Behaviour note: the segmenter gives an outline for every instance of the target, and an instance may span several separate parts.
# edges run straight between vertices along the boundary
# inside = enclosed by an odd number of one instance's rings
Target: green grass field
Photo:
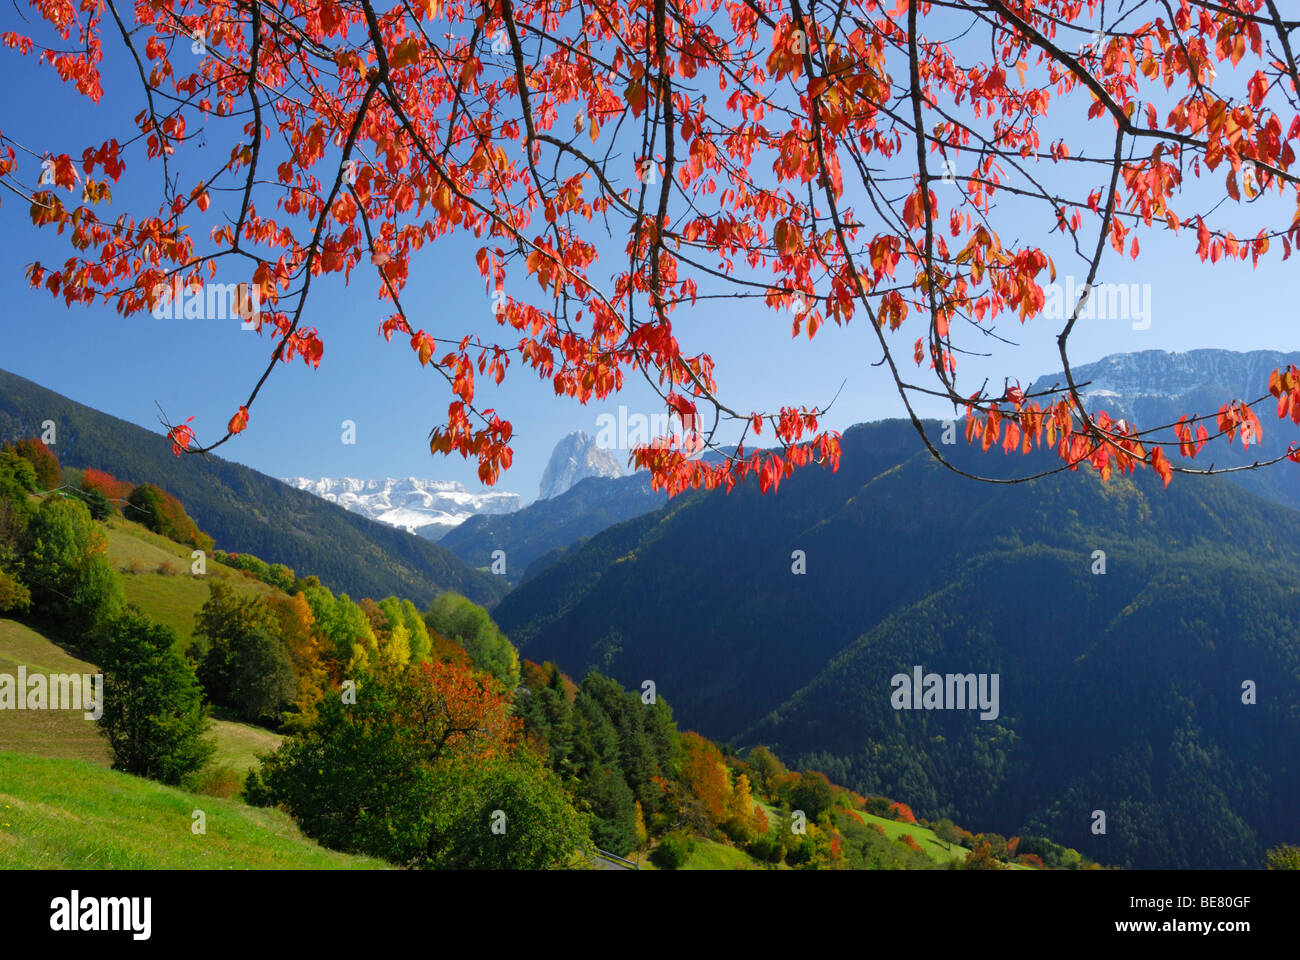
[[[695,848],[681,870],[731,870],[764,869],[762,865],[743,850],[714,841],[697,838]]]
[[[0,752],[0,869],[385,869],[382,861],[327,851],[303,836],[288,816],[279,811],[249,807],[239,802],[201,796],[78,761]],[[193,831],[195,810],[204,812],[206,832],[200,836]]]

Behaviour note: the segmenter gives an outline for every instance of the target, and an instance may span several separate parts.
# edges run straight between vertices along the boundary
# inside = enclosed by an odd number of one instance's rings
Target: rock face
[[[285,478],[284,482],[369,518],[435,540],[476,514],[508,514],[521,508],[521,499],[518,494],[503,492],[473,493],[459,483],[416,478],[387,478],[380,480],[345,478]]]
[[[614,452],[597,446],[596,440],[582,431],[573,431],[560,441],[554,449],[542,478],[539,491],[539,499],[549,499],[564,493],[580,481],[589,477],[618,478],[624,473]]]

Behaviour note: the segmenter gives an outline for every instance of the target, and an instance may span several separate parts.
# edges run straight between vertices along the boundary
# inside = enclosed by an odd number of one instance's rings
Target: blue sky
[[[66,241],[32,227],[24,203],[8,192],[0,198],[0,284],[5,306],[0,322],[0,367],[111,414],[158,431],[159,406],[175,421],[192,415],[201,440],[217,434],[260,374],[272,346],[268,339],[240,329],[238,322],[160,321],[143,315],[124,320],[109,307],[70,308],[27,285],[24,269],[36,258],[56,267],[69,255]],[[376,332],[383,315],[370,277],[359,277],[350,288],[336,282],[316,289],[305,324],[317,326],[326,345],[322,367],[282,366],[272,375],[252,412],[249,429],[218,452],[274,476],[419,476],[460,481],[477,490],[476,462],[430,456],[426,434],[445,415],[448,393],[442,377],[419,368],[402,337],[387,345]],[[1111,256],[1104,280],[1151,285],[1151,325],[1142,331],[1119,319],[1079,324],[1072,342],[1076,364],[1131,350],[1204,348],[1296,350],[1300,345],[1295,308],[1295,265],[1271,257],[1255,271],[1247,264],[1202,266],[1194,256],[1194,232],[1171,238],[1142,234],[1144,257],[1136,263]],[[713,354],[724,398],[738,410],[826,402],[845,384],[827,423],[832,429],[903,413],[886,373],[872,366],[881,356],[865,320],[844,328],[826,326],[814,341],[790,339],[790,317],[755,307],[704,304],[675,314],[677,334],[688,353],[707,348]],[[121,71],[108,71],[104,103],[95,109],[45,70],[7,50],[0,52],[0,83],[9,91],[0,130],[35,150],[79,154],[84,147],[124,133],[139,105],[138,81]],[[514,366],[501,388],[479,379],[479,400],[513,422],[516,434],[514,466],[496,486],[532,499],[551,449],[560,437],[577,428],[594,435],[602,412],[661,413],[648,389],[636,383],[610,403],[586,406],[555,396],[550,384]],[[404,297],[419,324],[441,336],[494,330],[482,279],[473,268],[473,240],[426,249]],[[961,370],[963,382],[1010,377],[1027,385],[1035,376],[1060,369],[1055,340],[1059,323],[1041,320],[1000,330],[1022,344],[989,360],[967,357]],[[158,175],[157,168],[132,156],[127,176],[114,191],[121,201],[141,196]],[[1042,224],[1011,212],[1002,222],[1004,239],[1037,237]],[[910,357],[915,327],[896,340],[900,358]],[[341,443],[343,420],[356,422],[357,444]],[[952,408],[921,403],[922,413],[946,417]],[[35,181],[40,163],[27,157],[24,180]]]

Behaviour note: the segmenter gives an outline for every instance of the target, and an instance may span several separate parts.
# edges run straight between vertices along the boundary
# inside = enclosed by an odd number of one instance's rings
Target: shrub
[[[792,809],[802,809],[810,821],[817,821],[823,813],[830,809],[833,803],[833,793],[830,783],[824,774],[814,771],[804,771],[791,793],[790,802]]]
[[[30,605],[31,596],[29,591],[16,576],[0,570],[0,615],[11,612],[21,614],[26,612]]]
[[[981,842],[977,847],[968,853],[964,863],[964,868],[968,870],[1001,870],[1005,867],[995,859],[988,842]]]
[[[785,854],[785,862],[791,866],[799,866],[809,863],[812,859],[815,852],[815,843],[808,835],[800,836],[789,837]]]
[[[52,490],[61,485],[61,472],[58,460],[52,451],[39,438],[28,438],[19,441],[11,447],[14,453],[31,463],[34,469],[38,488],[44,491]]]
[[[651,861],[660,869],[671,870],[679,869],[685,865],[696,846],[694,838],[687,832],[680,830],[675,830],[666,835],[660,843],[652,852],[650,856]]]
[[[779,863],[785,855],[784,847],[776,838],[770,835],[764,835],[758,837],[746,847],[747,851],[754,858],[767,863]]]
[[[865,802],[864,807],[867,812],[875,816],[891,819],[894,818],[891,802],[886,798],[869,796],[865,798]]]
[[[898,841],[912,850],[918,852],[924,852],[920,845],[910,833],[899,835]]]
[[[753,837],[755,832],[752,821],[738,816],[733,816],[724,823],[722,828],[725,835],[734,842],[743,845]]]
[[[194,546],[207,551],[213,550],[213,542],[211,537],[201,532],[193,520],[189,518],[179,500],[170,494],[151,484],[142,484],[134,489],[128,498],[127,508],[123,511],[126,517],[140,523],[148,529],[176,542]]]
[[[239,794],[242,786],[239,774],[231,767],[223,766],[221,767],[205,767],[189,778],[188,787],[194,793],[226,799],[232,798]]]

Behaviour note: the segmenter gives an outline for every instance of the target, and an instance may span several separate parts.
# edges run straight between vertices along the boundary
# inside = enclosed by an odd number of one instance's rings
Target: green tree
[[[438,767],[433,782],[438,800],[422,865],[440,869],[485,869],[489,870],[556,869],[586,865],[583,855],[591,850],[590,828],[585,817],[575,811],[559,781],[531,751],[523,750],[508,757],[496,755],[482,762],[462,758]]]
[[[0,568],[0,614],[14,613],[21,614],[26,612],[30,605],[30,592],[16,576]]]
[[[833,790],[826,776],[816,771],[805,771],[792,789],[790,800],[792,809],[803,810],[809,821],[816,821],[833,806],[834,799]]]
[[[318,628],[332,643],[332,648],[326,654],[344,666],[354,660],[368,660],[378,652],[377,639],[369,619],[361,607],[351,601],[347,594],[336,596],[312,577],[305,582],[304,592],[310,605]]]
[[[447,592],[438,596],[425,614],[426,625],[429,629],[455,641],[463,647],[478,668],[492,674],[511,690],[519,685],[520,671],[518,654],[513,646],[484,609],[458,593]]]
[[[356,703],[345,703],[339,695],[326,696],[320,705],[317,722],[305,735],[290,739],[249,778],[245,792],[251,803],[286,805],[308,835],[333,848],[379,856],[396,863],[425,867],[548,867],[566,864],[588,838],[588,823],[573,810],[558,780],[545,771],[536,755],[513,744],[516,726],[507,697],[496,680],[456,664],[436,662],[400,668],[382,666],[360,675]],[[506,834],[491,832],[494,811],[504,811]]]
[[[786,774],[787,770],[778,758],[764,746],[755,746],[749,752],[746,759],[753,773],[753,784],[764,796],[771,796],[776,779]]]
[[[290,654],[278,634],[278,621],[263,599],[240,595],[224,582],[214,580],[209,583],[210,596],[196,616],[195,635],[206,640],[208,645],[198,671],[199,678],[212,701],[235,710],[251,722],[279,724],[283,710],[294,698],[299,689]]]
[[[77,489],[73,496],[85,503],[93,519],[100,522],[105,521],[115,512],[113,507],[102,490],[93,487],[89,489]]]
[[[1266,869],[1273,870],[1300,870],[1300,846],[1287,844],[1283,844],[1266,852]]]
[[[943,818],[934,826],[934,832],[937,837],[946,844],[946,848],[950,850],[952,845],[960,842],[960,835],[951,819]]]
[[[21,456],[8,446],[0,449],[0,495],[17,500],[25,500],[26,494],[35,492],[40,489],[35,468],[29,460]]]
[[[32,604],[40,615],[58,622],[70,639],[87,639],[97,627],[121,611],[125,601],[121,585],[106,556],[107,542],[102,532],[92,519],[86,506],[77,500],[55,496],[45,499],[26,527],[21,568],[23,580],[31,591]]]
[[[203,738],[210,722],[192,665],[175,650],[176,636],[172,630],[147,619],[133,608],[106,624],[97,655],[104,678],[103,713],[98,722],[108,738],[115,769],[175,785],[202,767],[213,754],[215,746]]]
[[[61,486],[61,471],[58,459],[42,440],[35,438],[27,438],[18,441],[12,448],[13,452],[27,461],[32,465],[36,479],[36,490],[49,491]]]
[[[578,797],[585,802],[595,819],[592,829],[592,837],[600,848],[621,856],[635,849],[637,841],[637,809],[635,797],[620,773],[614,769],[602,768],[591,773],[584,779]]]

